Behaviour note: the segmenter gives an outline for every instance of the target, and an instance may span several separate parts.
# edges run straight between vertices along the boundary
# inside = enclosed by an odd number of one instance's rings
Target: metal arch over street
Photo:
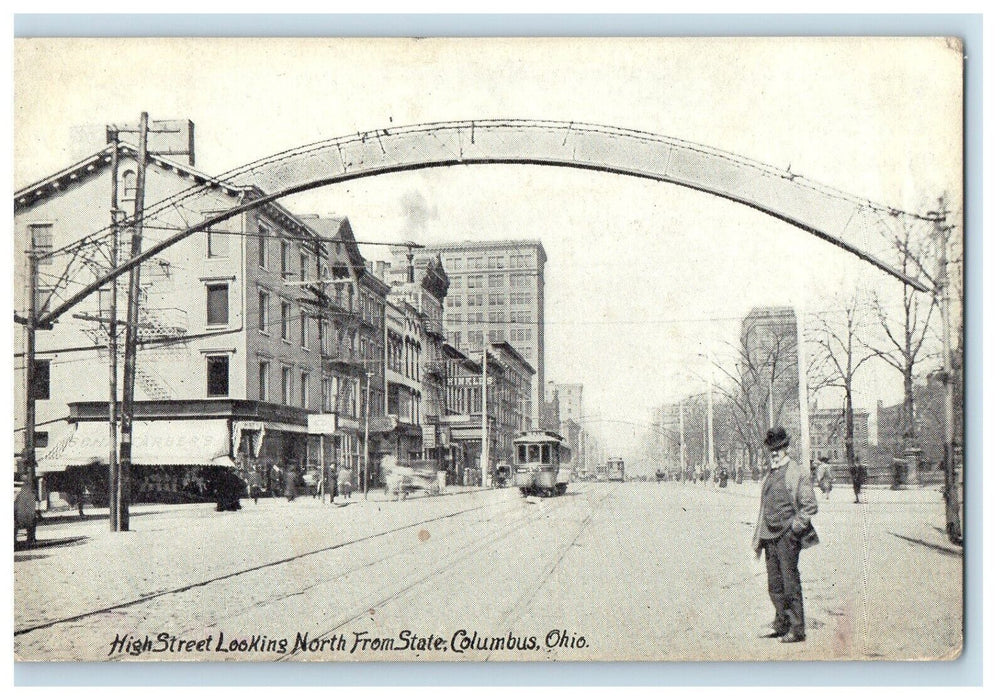
[[[610,126],[539,120],[500,119],[445,122],[379,129],[300,146],[238,168],[147,207],[144,222],[164,221],[177,231],[79,291],[38,319],[39,326],[51,323],[96,289],[188,236],[264,204],[297,193],[350,180],[412,170],[463,165],[532,165],[576,168],[655,180],[689,188],[748,206],[805,231],[847,251],[923,292],[931,289],[896,268],[896,250],[891,223],[902,217],[933,222],[934,216],[913,214],[857,197],[751,159],[679,139]],[[204,218],[197,205],[200,194],[217,187],[253,187],[264,195],[189,226],[187,222]]]

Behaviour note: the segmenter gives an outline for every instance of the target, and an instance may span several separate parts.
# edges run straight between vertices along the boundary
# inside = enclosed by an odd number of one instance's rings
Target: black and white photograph
[[[964,652],[967,481],[963,39],[946,37],[436,38],[15,38],[13,44],[13,649],[16,662],[239,662],[952,661]]]

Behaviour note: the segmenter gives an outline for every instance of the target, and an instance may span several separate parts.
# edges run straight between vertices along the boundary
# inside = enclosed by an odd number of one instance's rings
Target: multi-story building
[[[383,307],[387,286],[367,276],[347,220],[323,224],[273,203],[234,217],[206,232],[191,235],[142,265],[139,333],[141,345],[137,356],[132,491],[136,499],[172,491],[177,498],[205,496],[206,469],[221,466],[257,470],[266,488],[276,477],[274,465],[305,467],[319,463],[319,439],[305,434],[308,413],[339,412],[339,435],[327,436],[325,453],[359,470],[362,393],[366,372],[372,372],[370,410],[383,414]],[[36,441],[39,472],[55,483],[68,465],[92,465],[98,479],[109,459],[108,394],[109,286],[84,300],[51,328],[36,333]],[[23,313],[27,300],[26,250],[57,251],[104,226],[115,182],[120,209],[131,212],[136,196],[138,149],[124,143],[106,147],[54,174],[19,190],[14,194],[15,306]],[[204,185],[195,208],[206,212],[225,211],[263,193],[213,179],[188,164],[151,154],[146,162],[145,201],[158,201],[188,187]],[[39,264],[38,306],[50,309],[87,279],[60,279],[70,257],[55,255]],[[109,236],[100,244],[84,246],[76,253],[93,280],[109,269]],[[119,280],[119,321],[125,320],[125,280]],[[16,424],[24,426],[23,401],[17,401]],[[16,396],[24,396],[23,373],[17,372]],[[149,238],[164,238],[165,232],[150,225]],[[311,280],[336,280],[337,284],[313,285]]]
[[[431,244],[422,251],[422,255],[439,254],[451,283],[445,302],[444,321],[447,341],[458,349],[472,356],[479,355],[487,344],[507,342],[533,367],[535,374],[532,394],[523,412],[532,416],[533,426],[539,426],[545,398],[544,333],[544,268],[547,258],[540,240],[502,240],[498,241],[467,241],[451,244]]]
[[[583,383],[564,384],[548,382],[549,393],[557,399],[560,420],[568,420],[579,421],[584,417],[583,410]]]
[[[744,411],[755,416],[763,434],[772,426],[783,425],[791,437],[792,448],[797,452],[801,431],[798,383],[798,337],[795,311],[790,307],[759,307],[751,310],[742,321],[740,338],[742,398],[747,404]]]
[[[810,450],[810,458],[818,463],[823,457],[832,464],[842,463],[846,461],[845,448],[846,417],[844,408],[824,409],[813,407],[809,412]],[[855,454],[862,455],[868,443],[868,425],[870,417],[869,411],[855,409],[853,427]]]
[[[419,313],[407,300],[397,299],[387,304],[386,381],[387,418],[393,422],[392,428],[384,438],[390,443],[388,453],[393,453],[400,461],[422,458],[421,408],[422,404],[422,325]]]
[[[447,383],[447,357],[444,348],[443,305],[450,283],[438,256],[422,256],[417,262],[410,255],[396,260],[404,264],[387,267],[384,278],[391,284],[390,298],[396,302],[405,303],[415,310],[420,321],[420,358],[421,393],[420,420],[424,458],[437,461],[445,467],[450,455],[450,433],[441,418],[458,412],[449,406]]]

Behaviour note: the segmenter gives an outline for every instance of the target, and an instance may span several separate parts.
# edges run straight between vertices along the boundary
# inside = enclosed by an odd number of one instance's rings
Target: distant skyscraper
[[[758,307],[751,310],[742,322],[740,341],[742,352],[742,386],[744,395],[760,416],[764,434],[769,426],[782,425],[792,437],[792,445],[797,447],[800,433],[798,379],[798,352],[797,323],[794,309],[790,307]]]
[[[556,399],[558,403],[558,421],[568,420],[579,421],[583,418],[583,384],[558,384],[548,381],[548,399]]]
[[[485,343],[509,342],[535,370],[531,402],[525,413],[531,416],[535,427],[539,426],[545,395],[544,340],[544,266],[547,258],[540,240],[502,240],[498,241],[467,241],[451,244],[429,244],[415,254],[416,264],[424,257],[439,254],[450,280],[449,293],[445,300],[444,323],[447,340],[450,344],[471,356],[480,354]]]

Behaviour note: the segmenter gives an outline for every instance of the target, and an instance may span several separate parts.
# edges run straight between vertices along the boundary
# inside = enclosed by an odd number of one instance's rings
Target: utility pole
[[[796,320],[797,347],[799,375],[798,382],[800,418],[800,455],[802,467],[808,474],[810,470],[810,461],[811,439],[809,421],[807,365],[804,332],[805,306],[803,305],[800,313]],[[849,423],[853,424],[853,417],[850,411],[846,411],[846,416]],[[848,468],[854,466],[849,464]]]
[[[129,502],[132,453],[133,419],[135,384],[141,265],[136,265],[130,271],[126,334],[125,341],[121,437],[118,490],[118,531],[129,531]],[[134,215],[132,223],[132,236],[130,257],[135,258],[141,253],[147,152],[148,114],[143,112],[140,119],[139,144]]]
[[[29,268],[27,317],[25,324],[25,381],[26,407],[25,416],[26,420],[23,459],[23,466],[26,485],[32,491],[33,504],[37,493],[35,451],[36,398],[35,377],[35,352],[37,308],[38,259],[35,240],[28,241],[30,248],[27,254]],[[36,526],[33,517],[27,529],[27,543],[34,543],[36,538]]]
[[[943,332],[943,369],[941,376],[944,386],[943,400],[944,420],[943,460],[945,474],[944,490],[946,505],[946,531],[952,541],[960,545],[963,540],[962,523],[954,460],[954,436],[955,428],[954,405],[954,372],[951,341],[952,332],[950,308],[951,299],[948,260],[948,245],[951,228],[945,225],[946,215],[944,201],[944,197],[940,197],[935,229],[940,239],[939,283],[936,288],[941,308]]]
[[[487,390],[488,385],[487,376],[487,367],[488,357],[487,344],[483,344],[482,381],[482,408],[481,406],[482,420],[481,451],[481,477],[482,487],[487,486],[488,472],[488,430],[487,407]]]
[[[364,414],[364,443],[363,452],[364,464],[363,487],[364,499],[368,501],[369,449],[369,424],[370,402],[370,382],[373,372],[367,370],[366,375],[366,392],[364,398],[364,403],[365,407]]]
[[[679,448],[680,466],[681,480],[686,470],[685,465],[685,448],[684,425],[684,413],[683,400],[681,400],[678,405],[679,409],[678,415],[679,433]]]
[[[117,294],[118,278],[111,280],[109,317],[108,321],[109,379],[109,461],[108,472],[109,528],[113,533],[119,529],[119,508],[118,493],[119,489],[118,434],[118,387],[117,376],[118,368],[117,357],[118,347]],[[113,145],[111,169],[111,215],[112,237],[110,256],[110,265],[113,270],[118,266],[119,222],[120,213],[118,203],[119,138],[117,129],[113,127],[107,130],[108,139]]]
[[[708,423],[708,463],[713,473],[717,468],[714,442],[713,427],[714,418],[713,405],[712,383],[709,377],[707,388],[707,401],[708,409],[707,413],[708,417],[707,421]]]

